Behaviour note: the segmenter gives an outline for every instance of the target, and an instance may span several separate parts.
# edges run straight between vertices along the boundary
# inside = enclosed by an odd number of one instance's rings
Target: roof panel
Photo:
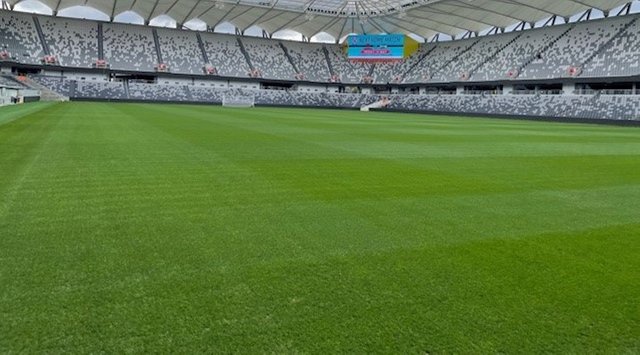
[[[61,9],[78,5],[88,5],[113,16],[129,10],[136,12],[147,20],[165,14],[173,18],[180,24],[193,19],[199,19],[212,26],[228,21],[241,28],[257,25],[270,32],[286,29],[294,29],[309,37],[321,32],[326,32],[338,37],[350,32],[385,32],[414,33],[424,37],[429,37],[436,33],[443,33],[455,36],[468,31],[479,31],[493,27],[505,27],[520,22],[535,22],[553,15],[567,17],[590,8],[596,8],[607,11],[624,4],[629,0],[407,0],[201,0],[42,0],[48,7]],[[13,6],[21,0],[6,0]]]

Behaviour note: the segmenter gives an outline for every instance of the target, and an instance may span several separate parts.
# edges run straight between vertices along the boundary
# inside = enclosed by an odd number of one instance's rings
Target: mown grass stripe
[[[0,349],[5,352],[372,353],[632,353],[640,351],[640,316],[636,300],[640,298],[640,207],[640,130],[632,128],[346,111],[265,108],[242,110],[202,106],[95,103],[71,103],[51,106],[0,126],[0,242]]]

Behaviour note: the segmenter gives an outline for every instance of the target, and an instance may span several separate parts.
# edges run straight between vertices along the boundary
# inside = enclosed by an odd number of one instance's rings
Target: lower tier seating
[[[384,95],[390,99],[390,109],[407,111],[474,114],[566,118],[621,120],[640,120],[640,95],[448,95]],[[123,82],[90,82],[69,80],[59,77],[35,76],[34,80],[66,96],[73,98],[107,100],[133,100],[163,102],[192,102],[220,104],[225,95],[253,95],[256,105],[296,106],[334,108],[358,108],[379,101],[383,95],[376,95],[318,92],[307,92],[280,90],[258,90],[231,88],[197,87],[192,85],[172,85],[131,82],[128,86]]]

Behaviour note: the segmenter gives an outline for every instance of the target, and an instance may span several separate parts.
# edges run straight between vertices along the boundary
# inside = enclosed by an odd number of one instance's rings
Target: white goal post
[[[225,93],[223,96],[222,105],[225,107],[236,107],[240,108],[255,107],[255,96],[251,93],[246,93],[234,92],[232,93]]]

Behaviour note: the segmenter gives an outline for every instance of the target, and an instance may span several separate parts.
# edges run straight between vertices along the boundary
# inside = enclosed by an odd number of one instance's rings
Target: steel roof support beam
[[[214,28],[226,21],[227,21],[226,18],[237,6],[240,0],[238,0],[231,8],[230,10],[225,13],[225,15],[218,20],[216,24],[213,25]]]
[[[279,31],[287,28],[293,23],[307,15],[304,13],[292,19],[286,23],[274,30],[273,33],[275,33]],[[306,18],[301,24],[307,22]]]
[[[426,20],[448,26],[453,27],[451,24],[440,21],[436,21],[432,16],[428,17],[416,16],[415,14],[416,12],[425,13],[433,13],[431,14],[450,16],[463,19],[488,26],[493,27],[497,26],[495,24],[482,21],[475,18],[464,16],[457,14],[448,13],[438,9],[432,8],[433,9],[424,10],[420,9],[418,10],[414,10],[409,14],[407,16],[412,18],[416,18]],[[519,20],[517,19],[511,18],[514,20]]]
[[[416,30],[412,30],[407,28],[405,25],[398,24],[397,22],[390,22],[390,20],[397,20],[401,21],[403,20],[396,18],[398,17],[392,16],[394,17],[390,17],[383,19],[381,19],[381,21],[389,23],[396,27],[406,31],[410,33],[416,33]],[[416,24],[410,23],[411,25],[418,26],[424,29],[426,29],[432,32],[439,33],[443,33],[452,36],[451,34],[442,31],[431,27],[425,26],[424,25],[420,26]]]
[[[344,21],[338,34],[336,38],[336,43],[339,43],[340,38],[342,37],[347,24],[347,19],[344,19]],[[337,22],[341,21],[342,17],[338,16],[336,18],[337,21],[331,23],[326,26],[323,27],[320,32],[322,32],[324,29],[332,27]],[[347,4],[346,0],[339,9],[338,12],[339,13],[344,11],[347,5]],[[311,3],[311,4],[315,3],[315,0]]]
[[[244,15],[246,13],[242,12],[228,19],[225,20],[233,23],[232,21],[233,21],[238,18]],[[245,30],[249,28],[249,26],[246,27],[240,30],[244,33]],[[218,25],[220,23],[219,21]]]
[[[55,6],[52,10],[52,14],[53,16],[57,16],[58,12],[59,9],[61,4],[61,0],[57,0],[57,2]]]
[[[369,20],[372,25],[376,28],[382,33],[391,33],[394,31],[390,31],[386,29],[383,25],[380,24],[376,21],[377,20],[372,18],[372,19]]]
[[[157,7],[159,3],[159,0],[156,0],[152,9],[149,13],[147,17],[144,21],[145,25],[149,25],[151,18]]]
[[[326,32],[327,29],[333,27],[334,25],[342,20],[342,18],[338,17],[335,18],[335,19],[321,27],[318,31],[311,36],[312,37],[316,35],[321,32]]]
[[[461,28],[453,26],[450,24],[443,22],[434,20],[433,17],[427,17],[417,16],[412,13],[406,17],[410,19],[415,19],[428,21],[435,24],[458,29],[467,31],[471,31],[471,29],[465,28]],[[431,27],[422,26],[436,32],[441,32],[441,30],[436,30]],[[484,24],[490,27],[497,27],[496,25],[485,23]],[[476,22],[478,22],[472,19],[466,19],[470,21]],[[398,17],[393,17],[396,18]]]
[[[365,11],[359,9],[358,2],[356,2],[355,5],[355,9],[357,18],[359,22],[359,24],[363,34],[366,34],[366,31],[363,24],[363,20],[361,17],[361,13],[364,13]],[[364,21],[365,23],[367,22],[367,18],[365,17]],[[352,31],[355,32],[355,29]]]
[[[575,22],[580,22],[586,19],[587,20],[589,20],[591,16],[592,9],[590,9],[586,11],[578,18],[579,19]]]
[[[336,42],[338,43],[340,39],[341,38],[342,38],[347,24],[347,20],[345,18],[344,24],[343,22],[342,28],[337,37],[336,38]]]
[[[456,0],[451,3],[443,4],[444,5],[449,5],[457,8],[468,9],[480,13],[487,13],[490,15],[495,15],[511,19],[515,21],[526,21],[526,19],[516,17],[510,14],[503,12],[474,5],[468,3],[464,3],[458,0]],[[505,3],[511,5],[517,5],[510,1],[494,0],[496,2],[500,2]],[[456,14],[451,12],[445,11],[445,14],[456,17],[461,17]],[[469,19],[472,21],[478,22],[479,21],[472,18]],[[451,4],[455,2],[457,4]],[[553,15],[551,12],[549,15]],[[490,25],[496,25],[495,23]]]
[[[500,2],[505,4],[516,5],[514,6],[524,7],[541,12],[545,13],[551,16],[556,15],[556,14],[549,11],[543,8],[531,5],[532,1],[522,2],[514,0],[493,0],[496,2]]]
[[[405,25],[401,25],[397,22],[404,23],[408,21],[402,21],[404,20],[395,16],[391,16],[380,21],[383,21],[388,22],[393,20],[397,20],[398,22],[394,21],[390,23],[399,28],[409,32],[411,33],[415,33],[417,31],[408,29]],[[452,36],[451,34],[438,29],[436,29],[432,27],[424,25],[418,25],[414,23],[410,22],[408,22],[410,24],[415,26],[419,26],[430,31],[437,33],[443,33],[447,35]],[[463,28],[461,29],[465,30],[470,31],[468,30]],[[414,17],[408,16],[412,19]],[[455,28],[456,27],[450,26],[447,27],[451,27]]]
[[[542,19],[545,27],[561,23],[560,17],[567,23],[573,22],[566,16],[583,21],[593,19],[596,14],[594,10],[602,11],[606,17],[629,14],[636,1],[624,0],[559,0],[555,2],[522,0],[415,0],[409,3],[393,0],[377,0],[370,2],[358,0],[305,0],[301,1],[265,0],[261,3],[254,0],[112,0],[41,0],[49,5],[54,16],[71,4],[95,5],[103,10],[112,22],[117,14],[130,5],[129,10],[136,12],[142,16],[146,25],[156,16],[161,14],[180,13],[176,21],[179,27],[193,18],[209,18],[207,25],[214,28],[224,22],[234,21],[250,27],[263,24],[268,27],[271,36],[273,26],[280,30],[290,28],[298,31],[309,38],[315,33],[327,32],[339,38],[348,32],[400,32],[421,34],[428,37],[436,33],[472,36],[463,31],[480,32],[490,34],[502,33],[505,26],[512,28],[512,23],[519,22],[514,30],[530,28],[521,22],[529,23],[532,28],[536,27],[536,22]],[[24,0],[0,0],[0,7],[5,10],[12,10]],[[320,18],[308,18],[302,23],[300,15],[315,13]]]
[[[555,15],[551,17],[541,26],[544,27],[551,26],[556,24],[556,21],[558,17],[559,16]]]
[[[270,17],[259,23],[257,23],[258,27],[261,24],[267,23],[273,20],[278,18],[281,15],[279,14],[275,14]],[[257,24],[254,23],[247,27],[247,28]]]
[[[191,16],[197,7],[199,3],[197,1],[187,14],[183,17],[181,21],[176,21],[180,24],[183,24],[191,20]]]
[[[165,12],[164,10],[164,14],[169,14],[180,0],[175,0],[171,5]],[[176,27],[180,28],[182,24],[178,24],[178,26]]]
[[[604,10],[600,8],[596,7],[595,8],[592,4],[588,4],[582,1],[578,0],[569,0],[569,1],[582,6],[586,7],[590,9],[596,9],[601,11],[604,12]]]
[[[632,6],[632,2],[628,2],[630,3],[625,4],[617,14],[617,16],[626,15],[628,15],[630,12]]]
[[[277,5],[278,1],[279,0],[276,0],[269,10],[266,11],[253,21],[246,26],[246,28],[249,28],[254,25],[264,18],[273,11],[274,7]],[[270,18],[271,19],[274,17]]]
[[[138,0],[134,0],[131,4],[130,9],[129,7],[129,11],[132,11],[135,6],[136,5]]]
[[[117,0],[113,0],[113,3],[111,12],[109,16],[110,18],[110,22],[114,22]]]
[[[209,6],[207,9],[202,12],[197,16],[196,17],[196,18],[200,18],[202,17],[210,11],[216,7],[216,4],[212,4],[214,5]]]

